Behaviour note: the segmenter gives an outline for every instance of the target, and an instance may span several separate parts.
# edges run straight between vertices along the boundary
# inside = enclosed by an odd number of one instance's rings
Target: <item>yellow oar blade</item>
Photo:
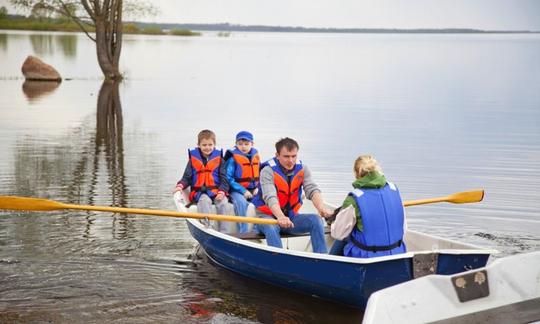
[[[471,191],[455,193],[448,196],[435,198],[423,199],[418,200],[404,201],[403,204],[406,207],[410,206],[426,204],[442,202],[446,202],[459,204],[464,203],[471,203],[478,202],[482,200],[484,196],[484,190],[474,190],[476,191]]]
[[[65,208],[64,204],[55,201],[44,199],[23,197],[13,196],[0,196],[0,209],[13,210],[41,211],[47,211],[63,209]]]
[[[474,191],[471,191],[456,193],[449,196],[450,199],[447,201],[454,203],[469,203],[478,202],[482,201],[482,200],[484,196],[484,191],[482,190],[478,190]]]
[[[101,206],[82,205],[72,204],[66,204],[50,200],[35,198],[11,196],[0,196],[0,209],[15,210],[38,211],[48,211],[64,209],[71,209],[92,211],[118,213],[140,214],[153,216],[172,217],[186,218],[205,219],[223,221],[240,222],[262,224],[277,224],[277,220],[273,219],[225,215],[205,214],[185,212],[178,212],[163,210],[155,210],[132,208]]]

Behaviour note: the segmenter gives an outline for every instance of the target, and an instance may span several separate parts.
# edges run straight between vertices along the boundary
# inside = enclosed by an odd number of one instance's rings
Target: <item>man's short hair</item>
[[[201,131],[200,131],[198,135],[198,143],[196,144],[200,144],[203,139],[209,139],[213,141],[214,145],[216,144],[216,136],[214,132],[210,130],[206,129]]]
[[[292,151],[294,149],[299,149],[299,145],[294,139],[287,137],[283,138],[282,138],[275,144],[276,152],[279,153],[283,147],[286,147],[288,151]]]

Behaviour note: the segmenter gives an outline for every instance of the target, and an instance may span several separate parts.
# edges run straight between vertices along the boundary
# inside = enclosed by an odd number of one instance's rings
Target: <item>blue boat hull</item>
[[[348,258],[331,256],[317,257],[317,254],[301,252],[292,252],[285,250],[280,250],[244,241],[204,228],[193,220],[187,220],[188,226],[192,235],[200,244],[211,259],[222,267],[251,278],[306,294],[359,308],[365,308],[369,296],[375,291],[413,279],[413,259],[409,252],[406,256],[373,262],[360,263],[359,258],[351,262],[343,261]],[[490,254],[439,254],[436,274],[451,274],[485,266]]]

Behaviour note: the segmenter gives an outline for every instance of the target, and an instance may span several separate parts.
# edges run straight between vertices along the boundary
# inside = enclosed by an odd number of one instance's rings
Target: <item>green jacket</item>
[[[355,180],[352,184],[353,188],[358,189],[366,188],[368,189],[381,188],[385,186],[387,182],[385,176],[377,172],[372,172],[359,179]],[[342,205],[342,210],[351,205],[355,206],[354,207],[357,219],[356,226],[359,231],[363,231],[363,225],[360,210],[353,196],[348,195],[345,199]]]

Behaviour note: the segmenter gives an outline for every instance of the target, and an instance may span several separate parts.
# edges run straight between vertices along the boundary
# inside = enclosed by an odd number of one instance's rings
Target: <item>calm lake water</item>
[[[170,192],[187,162],[187,149],[195,144],[198,131],[207,127],[217,133],[219,146],[226,148],[233,144],[236,131],[250,129],[264,158],[272,157],[274,142],[287,135],[300,141],[300,158],[309,165],[328,202],[338,205],[351,187],[353,160],[360,154],[372,153],[380,162],[387,177],[398,185],[405,200],[436,197],[472,189],[485,188],[485,200],[477,204],[434,204],[407,208],[408,227],[502,251],[497,257],[540,249],[540,35],[450,35],[237,33],[225,38],[208,31],[201,37],[125,36],[121,65],[127,79],[118,86],[102,82],[93,43],[82,34],[0,31],[0,195],[22,195],[75,203],[174,210]],[[46,213],[0,212],[0,322],[65,322],[290,323],[359,322],[363,312],[253,282],[202,261],[193,262],[189,257],[195,246],[183,220],[144,216],[68,211]],[[57,68],[65,80],[59,86],[25,83],[19,68],[27,55],[35,55]]]

